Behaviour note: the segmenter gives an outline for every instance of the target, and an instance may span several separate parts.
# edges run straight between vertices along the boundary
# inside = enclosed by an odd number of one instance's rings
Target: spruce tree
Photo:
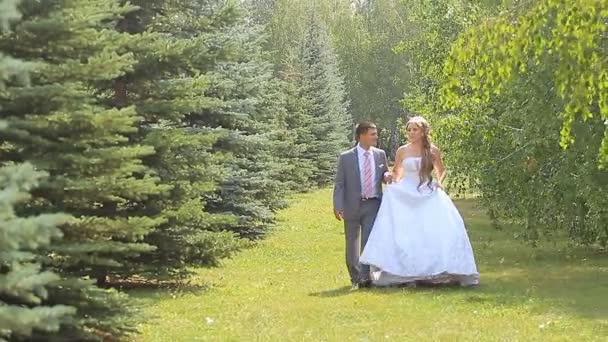
[[[209,93],[222,98],[224,104],[215,108],[210,108],[194,115],[193,119],[199,124],[218,126],[231,133],[216,144],[216,150],[231,153],[234,157],[228,165],[227,178],[222,183],[222,187],[213,203],[212,209],[217,212],[231,212],[239,218],[238,223],[231,228],[241,236],[253,238],[263,235],[273,223],[275,211],[285,205],[285,196],[290,190],[290,176],[299,171],[289,164],[289,155],[293,141],[285,138],[289,133],[286,121],[286,114],[282,99],[285,95],[279,82],[274,78],[272,68],[262,48],[265,39],[257,27],[248,24],[241,9],[235,8],[239,16],[231,25],[226,25],[216,33],[214,42],[222,48],[232,48],[234,52],[232,56],[216,64],[214,70],[215,80]],[[221,13],[225,7],[216,7],[214,11]]]
[[[289,59],[282,65],[278,76],[281,80],[282,107],[284,112],[286,131],[285,141],[289,141],[286,151],[282,152],[287,159],[287,163],[293,167],[287,176],[285,182],[290,185],[291,189],[297,191],[307,191],[317,186],[314,176],[318,173],[318,166],[310,161],[314,160],[315,135],[313,134],[315,122],[314,118],[310,109],[311,105],[310,101],[302,96],[302,75],[300,70],[297,65],[297,60]]]
[[[278,33],[272,22],[281,14],[275,13],[277,4],[275,0],[250,1],[246,0],[241,3],[248,9],[248,22],[263,27],[264,43],[262,44],[266,58],[274,62],[275,76],[278,80],[273,88],[278,90],[266,94],[273,94],[273,111],[282,120],[278,128],[282,131],[280,147],[277,153],[285,158],[285,163],[290,166],[281,176],[281,180],[289,189],[297,191],[306,191],[317,185],[312,180],[318,168],[309,160],[313,155],[308,153],[311,148],[310,144],[314,142],[314,137],[312,133],[314,121],[310,109],[310,102],[302,96],[302,70],[298,66],[298,54],[295,49],[287,49],[287,51],[277,51],[276,46]],[[276,62],[279,55],[281,60]]]
[[[14,205],[27,199],[29,190],[37,185],[44,174],[35,170],[30,163],[5,167],[0,170],[0,340],[31,337],[35,329],[42,332],[57,332],[61,324],[70,320],[76,311],[74,307],[63,305],[50,305],[46,302],[48,298],[48,289],[60,278],[57,274],[41,269],[41,265],[36,261],[41,246],[49,245],[53,239],[59,239],[63,233],[56,227],[68,221],[69,216],[58,214],[45,214],[29,217],[20,217],[15,214]]]
[[[122,106],[134,105],[144,122],[135,139],[155,147],[155,154],[145,158],[145,163],[157,173],[163,184],[171,185],[171,190],[161,196],[151,197],[136,209],[159,216],[167,220],[145,239],[158,248],[137,258],[141,272],[155,278],[166,278],[186,270],[187,266],[214,265],[240,248],[243,244],[230,228],[237,223],[238,218],[228,211],[212,212],[209,208],[227,172],[225,165],[232,155],[214,149],[218,140],[230,133],[216,125],[193,119],[194,114],[224,105],[222,96],[209,93],[215,78],[214,71],[218,63],[232,55],[233,47],[216,47],[216,31],[231,23],[239,15],[229,6],[218,12],[211,12],[207,1],[189,1],[167,2],[133,1],[140,9],[130,13],[118,23],[117,29],[129,35],[130,39],[123,41],[124,49],[131,51],[137,61],[132,70],[114,82],[115,101]]]
[[[141,241],[162,219],[131,215],[131,208],[140,201],[167,188],[156,185],[157,179],[142,163],[141,159],[153,153],[153,147],[129,143],[128,135],[137,130],[138,118],[133,108],[116,109],[104,105],[107,95],[101,85],[126,72],[134,64],[133,55],[119,52],[120,46],[112,41],[122,39],[119,33],[106,29],[107,24],[134,9],[129,6],[120,6],[117,1],[69,1],[55,7],[33,2],[27,2],[24,20],[16,33],[0,40],[0,46],[25,60],[43,60],[30,87],[9,87],[7,96],[0,99],[3,113],[17,132],[4,136],[10,143],[4,157],[13,160],[28,160],[51,173],[51,181],[41,187],[36,205],[31,210],[58,210],[74,215],[76,220],[64,228],[65,242],[55,248],[62,257],[56,259],[57,266],[79,275],[100,276],[100,280],[115,267],[123,267],[122,260],[153,248]]]
[[[150,196],[158,194],[169,188],[157,184],[158,178],[142,163],[141,159],[154,153],[153,147],[130,143],[129,135],[136,132],[139,120],[133,108],[111,108],[111,95],[105,90],[108,84],[132,68],[134,62],[133,55],[121,50],[122,34],[111,29],[112,23],[135,8],[112,0],[51,2],[25,1],[21,6],[23,18],[13,32],[0,36],[0,49],[10,55],[35,65],[29,88],[9,80],[0,97],[0,113],[12,128],[3,134],[0,157],[5,164],[26,161],[49,173],[49,179],[33,191],[33,200],[17,209],[22,215],[36,215],[49,212],[63,212],[75,218],[61,227],[64,238],[45,247],[41,263],[61,277],[48,292],[47,305],[66,304],[77,308],[77,318],[62,325],[56,334],[34,333],[32,340],[88,340],[120,335],[130,331],[132,307],[124,295],[96,287],[94,279],[103,284],[107,275],[130,269],[129,260],[154,248],[142,239],[164,220],[158,217],[133,214],[133,208]]]
[[[190,263],[212,264],[231,253],[239,244],[228,231],[246,237],[257,236],[265,231],[274,218],[274,211],[284,205],[284,196],[289,190],[282,177],[293,173],[279,150],[287,145],[279,143],[287,131],[276,100],[281,96],[270,67],[262,54],[260,34],[248,25],[243,10],[234,2],[192,0],[167,3],[134,2],[142,9],[131,14],[118,27],[134,35],[143,32],[144,43],[135,41],[125,46],[134,52],[139,64],[118,83],[118,92],[125,105],[135,104],[139,114],[146,119],[146,128],[141,131],[144,141],[153,145],[159,153],[145,161],[158,172],[162,180],[175,186],[169,197],[155,199],[147,206],[169,217],[169,221],[150,236],[159,249],[147,257],[167,266],[167,255],[181,253],[180,264],[168,265],[175,268]],[[199,167],[192,171],[192,165]]]
[[[57,331],[62,323],[72,318],[76,308],[64,305],[45,305],[44,301],[48,298],[48,287],[59,278],[56,274],[42,269],[40,264],[36,260],[39,248],[50,243],[52,239],[59,239],[63,233],[56,226],[68,222],[69,216],[58,214],[46,214],[30,217],[20,217],[15,214],[14,205],[29,198],[29,190],[37,185],[44,174],[35,170],[31,164],[20,164],[0,168],[0,340],[30,337],[35,329],[39,331]],[[0,93],[6,88],[4,82],[16,78],[27,79],[24,68],[25,64],[0,53]],[[17,7],[17,2],[2,0],[0,4],[0,32],[8,31],[11,21],[20,17]],[[0,120],[0,135],[6,132],[6,122]]]
[[[326,28],[314,13],[310,15],[309,27],[302,45],[301,58],[303,83],[302,95],[310,104],[310,111],[314,119],[313,132],[315,139],[311,143],[310,155],[311,161],[318,169],[315,175],[315,181],[320,185],[329,184],[333,179],[335,172],[335,165],[337,157],[349,144],[349,138],[352,127],[352,120],[348,112],[348,106],[343,80],[340,74],[336,56],[333,51]]]

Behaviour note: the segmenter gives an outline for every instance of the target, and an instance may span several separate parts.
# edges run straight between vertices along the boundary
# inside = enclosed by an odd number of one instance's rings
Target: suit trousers
[[[357,283],[370,280],[370,269],[369,265],[364,265],[360,264],[359,257],[363,250],[368,240],[381,203],[380,199],[374,198],[375,199],[362,200],[360,204],[360,209],[356,219],[349,219],[344,221],[346,246],[346,264],[352,283]]]

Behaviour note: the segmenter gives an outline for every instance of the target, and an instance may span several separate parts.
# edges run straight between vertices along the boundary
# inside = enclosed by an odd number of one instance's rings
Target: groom
[[[390,182],[392,177],[388,169],[386,153],[382,150],[375,148],[378,140],[377,126],[371,122],[362,122],[356,126],[355,136],[358,143],[356,147],[345,152],[339,156],[333,196],[334,213],[337,220],[344,221],[346,245],[346,263],[350,276],[353,290],[371,285],[370,270],[369,265],[363,265],[359,263],[359,257],[368,240],[377,214],[379,209],[382,196],[382,182]]]

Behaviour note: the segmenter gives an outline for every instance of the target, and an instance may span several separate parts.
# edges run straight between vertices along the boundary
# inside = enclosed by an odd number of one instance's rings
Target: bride
[[[401,284],[415,285],[415,281],[438,282],[456,282],[463,286],[478,285],[479,277],[471,245],[461,216],[441,185],[446,175],[439,148],[429,142],[429,123],[423,118],[418,116],[409,120],[406,126],[409,143],[401,147],[397,151],[393,178],[395,182],[386,188],[380,208],[369,239],[360,258],[361,263],[372,266],[372,280],[375,285],[382,286]],[[439,179],[434,181],[432,175],[434,169]]]

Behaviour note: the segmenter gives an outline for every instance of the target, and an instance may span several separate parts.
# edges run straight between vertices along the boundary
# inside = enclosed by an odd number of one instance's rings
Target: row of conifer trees
[[[162,281],[178,279],[191,266],[213,266],[271,228],[275,211],[285,206],[286,195],[330,183],[337,153],[349,144],[350,121],[343,83],[324,27],[314,16],[298,56],[274,66],[264,48],[264,35],[236,2],[217,0],[41,0],[0,0],[0,130],[0,340],[78,341],[119,338],[132,331],[139,314],[129,295],[113,286],[129,280]]]

